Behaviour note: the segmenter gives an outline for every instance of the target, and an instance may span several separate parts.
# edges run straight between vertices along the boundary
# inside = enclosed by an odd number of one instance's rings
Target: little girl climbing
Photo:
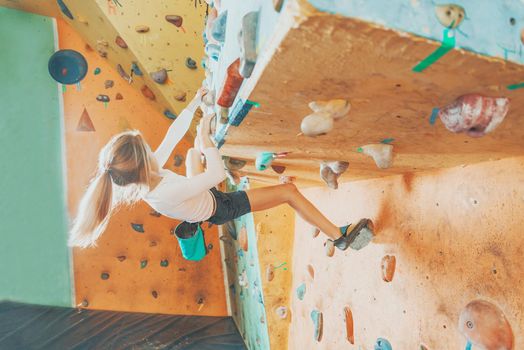
[[[303,219],[330,237],[329,244],[343,250],[358,240],[361,231],[372,231],[370,219],[362,219],[358,224],[338,227],[333,224],[299,192],[294,184],[285,184],[251,190],[224,193],[214,188],[225,179],[226,175],[221,157],[211,138],[210,125],[213,115],[205,115],[200,122],[194,148],[189,149],[186,159],[187,176],[182,176],[163,168],[172,151],[190,127],[194,114],[206,92],[201,88],[194,98],[169,128],[165,137],[154,153],[138,131],[127,131],[114,136],[101,151],[99,155],[97,174],[92,180],[80,203],[77,216],[70,233],[69,246],[85,247],[96,246],[97,240],[103,232],[115,207],[122,203],[130,204],[142,199],[158,212],[168,217],[192,223],[207,221],[219,225],[253,211],[261,211],[286,203],[293,207]],[[206,161],[206,170],[201,163],[202,154]]]

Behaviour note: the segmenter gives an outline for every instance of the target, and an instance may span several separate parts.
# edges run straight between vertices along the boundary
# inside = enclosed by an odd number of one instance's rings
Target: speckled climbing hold
[[[273,0],[273,6],[276,12],[280,12],[282,8],[284,1],[285,0]]]
[[[305,296],[306,290],[306,285],[307,284],[303,283],[299,285],[296,290],[297,297],[299,300],[303,300]]]
[[[153,101],[157,100],[155,95],[148,86],[144,85],[143,85],[141,89],[142,94],[147,98]]]
[[[228,12],[224,11],[213,21],[210,32],[211,36],[211,38],[221,43],[225,42],[225,36],[228,16]]]
[[[509,99],[505,98],[497,98],[487,97],[476,94],[468,94],[460,97],[447,106],[441,109],[438,114],[447,129],[455,133],[466,132],[467,135],[473,137],[480,137],[493,131],[504,119],[509,109]]]
[[[353,317],[351,309],[347,306],[344,309],[345,320],[346,326],[346,339],[352,344],[354,344],[354,328]]]
[[[313,238],[316,238],[320,233],[320,229],[316,227],[311,227],[311,234]]]
[[[151,293],[152,295],[155,299],[158,298],[158,292],[156,291],[152,291]]]
[[[126,260],[126,256],[125,256],[121,255],[123,256],[118,256],[117,259],[121,262],[125,261]]]
[[[88,113],[86,108],[84,108],[83,112],[80,119],[76,129],[77,131],[86,132],[90,132],[95,131],[95,129],[92,121]]]
[[[179,167],[183,164],[184,160],[184,157],[182,155],[176,154],[175,153],[174,160],[174,165],[175,167]]]
[[[148,26],[144,25],[139,25],[135,27],[135,31],[139,33],[145,33],[149,32],[150,28]]]
[[[335,161],[331,162],[325,162],[321,163],[320,168],[320,174],[321,178],[330,188],[334,189],[338,189],[338,179],[342,173],[343,173],[347,170],[349,166],[349,162],[343,161]]]
[[[245,78],[249,78],[251,75],[257,60],[257,31],[259,19],[259,11],[254,11],[246,14],[242,19],[242,26],[239,34],[240,48],[240,63],[239,70],[241,75]]]
[[[182,92],[178,93],[178,94],[174,96],[175,100],[179,101],[180,102],[184,102],[186,101],[187,93],[185,92]]]
[[[167,267],[169,265],[169,261],[166,259],[165,259],[161,261],[160,264],[161,267]]]
[[[322,338],[323,332],[323,313],[317,310],[313,310],[310,315],[313,322],[314,338],[317,342],[320,342]]]
[[[240,230],[238,239],[240,247],[246,252],[248,251],[248,235],[247,231],[246,226],[243,225]]]
[[[83,300],[80,305],[81,307],[85,307],[84,308],[89,306],[89,303],[87,299],[83,299]]]
[[[314,280],[315,274],[313,266],[309,264],[308,266],[307,264],[307,270],[309,275],[312,280]]]
[[[110,100],[109,96],[101,94],[99,95],[97,95],[96,99],[97,101],[106,103],[110,102]]]
[[[183,19],[181,16],[177,15],[166,15],[165,18],[165,20],[174,25],[177,27],[181,27],[183,23]]]
[[[64,2],[63,0],[57,0],[57,3],[62,13],[67,17],[72,20],[74,20],[74,17],[71,12],[67,6]]]
[[[131,227],[137,232],[142,233],[146,232],[144,230],[144,228],[142,224],[131,223]]]
[[[326,134],[332,130],[334,125],[334,121],[330,114],[326,112],[315,112],[303,118],[301,125],[301,130],[304,135],[311,137],[313,137],[321,135]]]
[[[144,259],[140,261],[140,268],[143,269],[148,265],[148,260]]]
[[[123,95],[121,93],[117,93],[115,97],[115,100],[123,100]]]
[[[120,47],[124,49],[127,49],[128,47],[127,43],[126,43],[122,37],[118,36],[117,36],[115,40],[115,43]]]
[[[280,176],[279,177],[279,183],[284,184],[290,183],[294,183],[296,180],[296,178],[292,176],[282,175]]]
[[[132,81],[131,80],[131,78],[126,72],[120,64],[117,64],[116,69],[117,67],[117,71],[122,78],[128,82]]]
[[[333,100],[321,101],[316,101],[310,102],[308,106],[315,112],[325,112],[329,114],[334,120],[339,119],[345,117],[349,113],[351,106],[347,100],[343,99],[331,99]]]
[[[374,350],[392,350],[392,347],[389,341],[383,338],[378,338],[375,345],[374,346]]]
[[[459,317],[459,330],[472,344],[481,349],[492,350],[512,350],[514,346],[514,336],[510,325],[503,312],[495,305],[487,301],[481,300],[474,300],[466,305]]]
[[[142,76],[143,74],[141,70],[136,62],[132,62],[132,65],[131,70],[133,73],[134,74],[138,76]]]
[[[226,156],[223,156],[224,166],[225,164],[226,169],[231,170],[233,171],[242,169],[246,164],[247,162],[244,160],[237,159]]]
[[[266,269],[266,280],[269,282],[273,280],[275,276],[274,270],[274,266],[273,264],[269,264]]]
[[[187,57],[185,63],[186,67],[192,70],[196,70],[197,69],[197,65],[196,61],[191,58],[192,57]]]
[[[101,276],[100,276],[102,280],[106,280],[110,278],[110,277],[109,273],[105,272],[101,273]]]
[[[387,144],[370,144],[359,147],[358,151],[369,156],[373,158],[378,168],[385,169],[391,167],[393,159],[393,145]]]
[[[275,311],[277,315],[280,319],[284,319],[287,318],[288,310],[286,306],[280,306],[276,308]]]
[[[381,264],[382,278],[385,282],[391,282],[393,279],[396,267],[396,257],[394,256],[387,255],[382,258]]]
[[[169,110],[170,109],[165,109],[163,113],[164,115],[165,116],[170,119],[175,120],[177,117],[177,115]]]
[[[101,69],[98,67],[95,68],[93,73],[95,74],[93,75],[97,75],[101,73]]]
[[[325,248],[326,256],[331,257],[334,255],[335,250],[334,241],[333,241],[329,239],[324,244]]]
[[[157,71],[150,73],[150,77],[157,83],[159,84],[163,84],[167,81],[168,77],[167,70],[165,69],[161,69]]]
[[[104,87],[107,89],[112,88],[114,85],[114,81],[112,80],[106,80],[104,83]]]
[[[446,4],[442,5],[436,5],[435,10],[436,16],[439,21],[444,27],[452,29],[457,27],[461,24],[465,17],[465,12],[464,8],[458,5],[452,4]]]
[[[230,108],[235,100],[239,90],[244,78],[241,76],[239,71],[240,59],[236,59],[233,63],[230,64],[227,70],[227,75],[220,90],[219,97],[217,102],[218,106]]]

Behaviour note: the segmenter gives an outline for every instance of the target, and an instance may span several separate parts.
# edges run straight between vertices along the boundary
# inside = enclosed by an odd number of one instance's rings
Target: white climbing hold
[[[326,112],[330,114],[333,119],[339,119],[346,116],[349,112],[351,107],[350,103],[346,100],[342,99],[334,99],[327,101],[314,101],[309,103],[309,107],[315,112]]]
[[[327,133],[333,129],[333,119],[329,113],[321,112],[317,112],[309,115],[305,117],[302,121],[301,126],[301,130],[304,135],[313,137]]]
[[[387,144],[368,144],[360,147],[361,152],[373,158],[377,166],[382,169],[387,169],[392,165],[393,155],[393,145]]]

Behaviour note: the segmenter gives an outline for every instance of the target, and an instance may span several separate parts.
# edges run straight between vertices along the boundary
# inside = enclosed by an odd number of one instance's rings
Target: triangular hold
[[[119,120],[118,127],[120,131],[124,131],[131,130],[132,128],[130,124],[126,118],[125,117],[121,117]]]
[[[83,112],[80,119],[76,129],[78,131],[83,131],[88,132],[92,131],[92,132],[96,131],[92,121],[88,113],[86,108],[84,108]]]

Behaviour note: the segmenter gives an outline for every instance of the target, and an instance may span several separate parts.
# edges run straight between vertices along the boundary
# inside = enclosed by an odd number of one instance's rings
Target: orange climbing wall
[[[194,263],[183,260],[175,238],[170,235],[170,229],[178,223],[168,218],[151,216],[148,206],[142,203],[132,208],[124,208],[113,217],[97,248],[84,250],[74,249],[74,277],[76,305],[87,299],[90,308],[97,309],[175,314],[210,315],[227,315],[223,277],[216,227],[206,231],[207,243],[211,243],[214,247],[202,263]],[[84,54],[89,64],[89,75],[81,82],[81,91],[69,86],[64,96],[64,107],[67,161],[68,201],[71,216],[76,213],[79,200],[95,169],[98,152],[111,136],[126,129],[139,129],[154,149],[160,143],[170,123],[142,94],[125,83],[109,64],[93,51],[87,51],[84,42],[68,24],[58,18],[60,48],[72,48]],[[97,132],[77,132],[76,127],[85,107]],[[96,101],[97,94],[107,94],[112,99],[107,107]],[[131,229],[130,222],[144,224],[145,234],[137,233]],[[190,145],[184,141],[175,149],[175,153],[184,155]],[[184,173],[184,167],[174,168],[172,157],[165,167]],[[105,80],[114,80],[114,88],[104,89]],[[109,280],[102,280],[100,276],[103,271],[110,274]],[[140,269],[140,261],[148,259],[148,264],[144,269]],[[160,261],[166,259],[170,262],[167,267],[160,267]],[[101,68],[101,73],[95,76],[93,72],[96,66]],[[122,94],[123,100],[115,100],[116,93]],[[119,255],[127,258],[122,262],[118,260]],[[152,296],[153,290],[157,292],[157,299]]]
[[[309,235],[309,226],[298,218],[296,223],[293,268],[292,324],[289,349],[370,349],[378,337],[384,337],[391,342],[393,349],[418,349],[423,342],[429,350],[452,349],[464,349],[466,342],[457,329],[459,313],[466,304],[477,298],[488,300],[499,306],[512,326],[515,337],[515,350],[524,348],[524,292],[522,255],[524,251],[523,229],[524,223],[524,158],[520,157],[426,173],[410,174],[344,184],[336,191],[319,188],[305,190],[304,194],[339,225],[365,217],[373,218],[376,226],[376,241],[359,251],[336,252],[333,258],[325,257],[322,236],[312,239]],[[396,256],[396,271],[391,283],[383,282],[381,274],[381,258],[387,254]],[[322,311],[324,322],[323,338],[317,345],[313,339],[313,326],[309,315],[314,308]],[[346,332],[343,309],[349,305],[353,314],[355,343],[352,347],[345,338]],[[307,284],[304,301],[297,300],[295,289],[302,283]],[[307,273],[308,263],[315,268],[314,280]]]

